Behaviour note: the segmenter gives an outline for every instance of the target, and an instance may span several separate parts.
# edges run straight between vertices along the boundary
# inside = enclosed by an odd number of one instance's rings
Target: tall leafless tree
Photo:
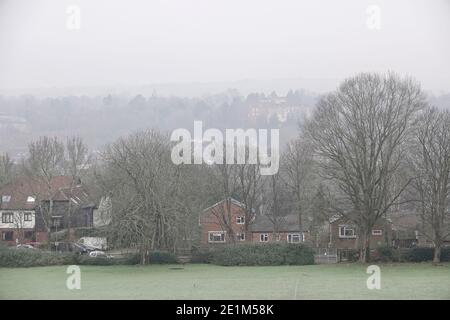
[[[14,171],[14,164],[11,159],[7,153],[0,155],[0,186],[2,186],[8,183],[13,179]]]
[[[282,178],[287,187],[292,198],[295,210],[299,217],[299,223],[301,227],[303,227],[305,215],[308,210],[308,205],[312,202],[308,201],[313,197],[311,193],[314,189],[313,185],[314,176],[313,171],[314,167],[313,154],[313,150],[311,144],[302,137],[298,138],[289,143],[284,153],[283,153],[281,166]]]
[[[23,164],[24,173],[31,179],[31,186],[40,188],[37,190],[32,190],[38,198],[37,199],[38,205],[44,225],[47,230],[49,235],[49,239],[51,239],[51,230],[53,218],[54,198],[56,191],[52,183],[54,177],[63,173],[64,163],[64,144],[57,139],[56,137],[52,138],[45,136],[35,141],[31,142],[28,147],[29,156]],[[48,205],[44,204],[47,202],[40,201],[44,199],[48,201]],[[45,187],[41,188],[42,184]]]
[[[413,186],[419,205],[419,212],[423,225],[423,233],[434,243],[434,252],[433,263],[440,263],[441,249],[444,242],[450,235],[450,111],[440,111],[434,108],[430,108],[420,117],[420,121],[418,126],[416,144],[411,155],[413,172],[416,176]]]
[[[71,181],[68,192],[67,191],[69,198],[68,207],[65,213],[65,218],[68,236],[68,240],[72,241],[72,217],[81,204],[76,202],[73,198],[74,190],[78,187],[79,181],[88,168],[89,162],[89,155],[87,146],[80,137],[71,137],[66,140],[65,168],[66,174],[71,177]]]
[[[190,194],[187,190],[193,188],[183,165],[174,165],[170,158],[170,141],[168,135],[151,130],[139,132],[118,140],[114,143],[108,146],[102,156],[102,160],[105,167],[101,175],[101,179],[105,194],[111,195],[112,220],[110,226],[111,239],[119,246],[136,245],[141,255],[141,264],[147,263],[150,250],[174,250],[178,235],[183,233],[187,223],[186,219],[192,217],[194,208],[185,202],[190,200],[184,195]]]
[[[410,132],[417,112],[425,107],[425,98],[418,84],[409,78],[403,79],[392,73],[385,75],[363,73],[344,81],[336,91],[327,95],[320,100],[305,133],[314,144],[317,157],[326,179],[335,185],[339,193],[338,200],[332,204],[334,210],[355,223],[359,230],[360,262],[368,261],[370,253],[370,236],[372,227],[398,199],[407,184],[395,192],[390,189],[391,181],[397,172],[404,155],[404,143]]]

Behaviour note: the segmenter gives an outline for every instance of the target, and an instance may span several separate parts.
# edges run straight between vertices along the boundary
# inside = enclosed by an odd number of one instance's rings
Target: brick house
[[[357,249],[359,244],[358,229],[355,224],[340,215],[336,215],[331,217],[328,223],[328,231],[322,237],[321,242],[321,246],[342,249]],[[393,233],[392,230],[392,224],[389,220],[381,219],[380,220],[371,231],[370,240],[370,247],[373,248],[386,244],[386,240],[389,244],[392,240]]]
[[[404,211],[406,212],[399,212],[392,216],[393,226],[393,236],[392,245],[397,248],[431,247],[434,247],[433,241],[424,234],[424,230],[423,223],[420,217],[421,216],[414,212]],[[450,246],[450,236],[443,242],[442,246]],[[448,230],[448,234],[450,234],[450,230]]]
[[[61,229],[67,225],[66,217],[70,206],[73,213],[71,215],[71,225],[74,227],[88,227],[92,226],[93,216],[96,205],[90,200],[85,188],[81,185],[81,181],[73,181],[72,177],[64,176],[55,176],[50,183],[50,188],[44,181],[27,178],[19,178],[0,188],[0,214],[1,218],[0,222],[0,241],[8,244],[25,243],[32,243],[37,242],[42,243],[48,241],[48,227],[52,231],[56,231]],[[43,211],[50,206],[50,198],[53,202],[53,207],[52,218],[50,222],[50,226],[47,226],[43,217]]]
[[[279,242],[298,243],[303,242],[308,239],[309,232],[300,227],[298,214],[290,214],[275,219],[272,217],[264,215],[257,216],[255,220],[249,227],[252,236],[251,241],[256,243],[259,242],[267,242],[274,241]]]
[[[289,215],[275,219],[266,215],[259,215],[253,209],[251,214],[245,214],[245,206],[237,200],[231,198],[227,201],[223,200],[203,210],[199,218],[199,223],[201,235],[201,245],[210,245],[230,243],[264,243],[274,241],[297,243],[304,241],[306,232],[301,231],[298,221],[298,216],[294,215]]]
[[[249,223],[244,220],[246,220],[246,216],[243,204],[233,198],[220,201],[209,207],[203,210],[199,218],[199,224],[201,231],[201,244],[221,244],[234,241],[229,237],[236,237],[236,241],[248,241],[248,233],[245,229]]]

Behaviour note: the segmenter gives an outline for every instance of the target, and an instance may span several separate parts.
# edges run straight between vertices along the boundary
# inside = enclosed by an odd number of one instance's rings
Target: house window
[[[281,239],[281,235],[280,234],[276,234],[275,239],[276,241],[280,241]]]
[[[212,231],[208,232],[208,241],[211,243],[221,243],[225,242],[225,232],[223,231]]]
[[[298,243],[302,242],[302,235],[299,233],[290,233],[292,234],[288,234],[287,239],[288,243]]]
[[[10,202],[11,196],[9,195],[3,195],[2,198],[2,202],[6,203],[9,202]]]
[[[36,199],[34,196],[28,196],[27,199],[27,203],[34,203]]]
[[[3,213],[2,216],[2,223],[13,223],[13,213]]]
[[[260,242],[267,242],[268,240],[268,234],[266,233],[262,234],[260,234]]]
[[[13,231],[6,231],[2,232],[2,240],[5,241],[13,241]]]
[[[28,240],[32,240],[34,237],[34,232],[32,231],[25,231],[24,234],[24,238]]]
[[[372,235],[375,236],[381,236],[382,234],[382,230],[378,229],[373,229],[372,231]]]
[[[356,238],[356,236],[354,228],[347,226],[346,226],[342,225],[344,226],[339,226],[339,238]]]
[[[236,218],[236,223],[239,224],[245,224],[245,217],[243,216],[239,216],[237,217]]]
[[[53,216],[55,217],[52,217],[52,226],[55,227],[61,227],[61,217],[57,216]]]
[[[24,221],[32,221],[32,214],[30,213],[24,213]]]
[[[245,241],[245,233],[237,233],[237,241]]]

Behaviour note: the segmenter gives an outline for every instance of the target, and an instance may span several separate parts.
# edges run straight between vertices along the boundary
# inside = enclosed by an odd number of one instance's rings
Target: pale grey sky
[[[20,88],[25,94],[29,88],[120,85],[129,86],[159,83],[222,82],[252,79],[260,81],[293,78],[340,79],[361,71],[384,71],[391,70],[417,78],[426,90],[450,92],[450,0],[342,0],[303,1],[295,0],[114,0],[32,0],[0,0],[0,92]],[[66,26],[67,15],[66,10],[68,5],[78,5],[81,11],[80,30],[69,30]],[[369,4],[380,7],[380,30],[369,29],[367,25]]]

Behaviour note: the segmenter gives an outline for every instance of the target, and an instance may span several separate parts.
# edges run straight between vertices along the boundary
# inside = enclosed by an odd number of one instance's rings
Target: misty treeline
[[[270,126],[287,128],[288,133],[295,134],[297,120],[301,115],[289,117],[285,123],[280,123],[274,115],[268,120],[263,113],[259,117],[248,119],[252,106],[256,105],[262,100],[276,98],[277,94],[273,92],[267,95],[260,93],[254,93],[244,96],[236,90],[231,89],[224,92],[197,98],[187,98],[171,96],[167,97],[155,95],[146,97],[142,95],[112,94],[104,96],[71,96],[47,98],[39,98],[32,96],[20,96],[16,97],[0,96],[0,135],[3,139],[0,144],[0,152],[9,152],[13,159],[26,153],[26,149],[30,136],[36,137],[43,136],[56,136],[62,138],[69,136],[80,136],[94,150],[98,149],[120,137],[141,129],[152,128],[164,131],[169,131],[178,128],[190,128],[194,120],[202,120],[207,126],[220,129],[231,127],[265,127]],[[312,107],[317,99],[317,95],[303,90],[290,90],[286,96],[286,102],[290,105],[300,106],[303,110]]]
[[[178,250],[188,243],[198,243],[198,218],[203,209],[220,200],[234,198],[243,203],[246,216],[244,228],[250,227],[254,213],[268,215],[275,229],[287,214],[298,214],[300,223],[309,229],[314,243],[330,216],[340,214],[357,226],[361,262],[369,261],[370,231],[380,219],[393,217],[401,211],[420,216],[422,224],[421,232],[435,245],[434,262],[439,262],[441,248],[450,231],[450,111],[431,106],[417,82],[409,78],[403,78],[393,73],[383,74],[362,73],[343,81],[335,91],[321,97],[311,115],[299,125],[298,136],[283,147],[280,157],[280,168],[277,174],[270,176],[261,176],[258,164],[174,165],[170,157],[172,145],[169,132],[156,130],[143,130],[117,139],[90,159],[85,144],[78,138],[70,138],[65,145],[57,139],[43,137],[29,145],[29,157],[19,166],[12,165],[7,155],[0,157],[0,181],[4,183],[20,172],[44,177],[61,172],[84,177],[84,181],[91,186],[98,199],[110,198],[111,223],[108,228],[108,235],[114,245],[121,247],[136,246],[141,254],[141,262],[145,263],[151,250]],[[215,213],[229,236],[229,242],[235,242],[226,207],[232,204],[226,200],[224,209],[218,209]],[[78,145],[79,152],[69,152],[70,143]]]

